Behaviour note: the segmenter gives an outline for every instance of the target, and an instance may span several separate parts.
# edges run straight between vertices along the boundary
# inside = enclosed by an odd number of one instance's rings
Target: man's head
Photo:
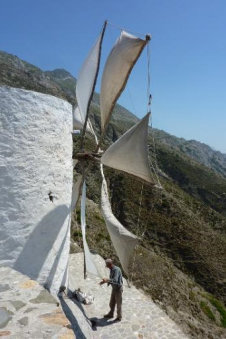
[[[107,267],[110,269],[113,267],[113,263],[112,259],[108,258],[110,259],[107,259],[105,260],[106,266]]]

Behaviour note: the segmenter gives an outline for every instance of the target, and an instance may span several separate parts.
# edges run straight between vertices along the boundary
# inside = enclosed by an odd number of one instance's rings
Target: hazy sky
[[[177,136],[204,142],[216,149],[226,153],[226,0],[120,0],[77,0],[0,0],[0,49],[16,55],[21,58],[34,64],[44,70],[51,70],[55,68],[65,68],[76,76],[83,60],[94,42],[105,19],[117,26],[127,28],[130,32],[152,33],[151,50],[151,90],[153,97],[152,111],[153,115],[153,126]],[[136,66],[127,87],[119,102],[124,105],[141,118],[146,112],[146,91],[147,65],[146,50]],[[103,47],[103,60],[120,31],[116,28],[109,26],[106,32],[106,37]]]

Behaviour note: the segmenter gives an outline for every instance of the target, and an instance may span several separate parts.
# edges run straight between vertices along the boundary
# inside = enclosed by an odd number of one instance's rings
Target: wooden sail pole
[[[100,43],[100,47],[98,59],[97,69],[93,85],[92,90],[88,103],[87,107],[86,116],[82,132],[81,138],[80,149],[80,153],[84,151],[83,146],[84,148],[84,138],[87,125],[88,121],[88,114],[91,102],[95,88],[96,83],[98,75],[100,62],[101,52],[101,48],[103,39],[107,24],[107,21],[105,21],[103,26],[102,31]],[[82,174],[83,180],[82,178],[82,183],[84,183],[86,174],[84,161],[83,163],[82,170]],[[85,251],[84,252],[84,279],[86,279],[87,275],[86,270]],[[78,158],[79,160],[79,157]]]
[[[103,26],[102,31],[100,43],[100,48],[99,52],[98,61],[97,69],[95,77],[91,94],[88,102],[86,116],[82,132],[81,138],[80,151],[83,151],[84,139],[86,129],[88,121],[88,114],[91,102],[94,92],[98,75],[99,71],[100,61],[101,53],[102,43],[103,39],[107,24],[107,21],[105,21]]]

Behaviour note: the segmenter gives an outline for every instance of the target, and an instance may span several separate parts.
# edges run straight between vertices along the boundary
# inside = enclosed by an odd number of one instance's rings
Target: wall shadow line
[[[32,232],[26,242],[19,256],[14,264],[13,268],[18,271],[28,276],[33,280],[37,280],[39,274],[54,243],[57,238],[62,227],[65,221],[71,210],[67,205],[59,205],[43,217],[41,221],[37,225]]]
[[[86,339],[86,337],[83,332],[79,325],[77,320],[70,308],[67,304],[63,298],[64,297],[59,297],[59,300],[61,304],[61,306],[67,318],[70,322],[76,338],[82,339]]]

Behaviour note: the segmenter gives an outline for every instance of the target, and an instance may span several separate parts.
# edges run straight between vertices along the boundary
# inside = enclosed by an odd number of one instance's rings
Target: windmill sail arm
[[[124,89],[128,79],[133,67],[138,59],[141,53],[147,42],[147,40],[143,40],[136,37],[123,31],[120,36],[108,57],[104,70],[102,78],[101,87],[100,99],[101,117],[101,122],[102,136],[105,131],[111,116],[112,111],[117,100]]]
[[[82,140],[83,140],[87,125],[91,125],[89,128],[91,129],[93,134],[94,134],[96,140],[96,136],[92,126],[90,120],[88,124],[88,114],[90,105],[94,92],[98,75],[99,71],[100,61],[101,55],[101,51],[102,43],[106,28],[107,24],[107,21],[105,21],[103,27],[102,31],[99,38],[99,47],[96,64],[96,71],[91,92],[88,100],[87,107],[86,116],[82,133]]]
[[[82,130],[84,127],[84,118],[80,111],[78,106],[76,106],[73,110],[73,129],[75,129]],[[88,117],[86,128],[86,131],[94,135],[95,137],[95,133],[90,120]]]
[[[78,105],[77,111],[83,127],[80,151],[75,157],[83,163],[83,179],[88,170],[92,161],[101,161],[100,165],[102,176],[101,201],[101,208],[110,237],[123,269],[128,276],[129,273],[130,260],[139,241],[139,238],[124,227],[114,215],[112,211],[109,199],[107,185],[103,171],[103,164],[110,167],[123,171],[147,181],[151,184],[152,180],[148,160],[148,154],[147,141],[149,113],[137,124],[128,131],[102,155],[98,152],[116,102],[125,87],[132,70],[150,37],[146,35],[146,40],[141,39],[126,32],[122,31],[120,36],[110,53],[104,68],[101,85],[100,100],[101,126],[101,134],[99,143],[96,137],[91,124],[88,118],[88,112],[94,90],[99,68],[101,46],[106,26],[106,22],[96,44],[91,51],[82,68],[78,78],[76,89],[76,94]],[[84,181],[83,185],[81,203],[81,219],[82,235],[84,247],[85,262],[86,270],[95,275],[99,275],[92,258],[86,239],[85,201],[86,199],[86,187]],[[89,128],[94,135],[97,145],[96,151],[92,153],[85,152],[83,148],[83,144],[86,128]],[[85,172],[85,166],[88,162],[88,165]]]
[[[101,164],[101,171],[103,182],[102,180],[101,199],[101,207],[102,213],[104,217],[107,229],[116,252],[118,256],[121,263],[123,269],[128,276],[129,274],[129,268],[130,260],[134,252],[134,250],[139,241],[139,238],[126,229],[117,219],[112,212],[108,195],[107,184],[104,175],[103,171],[103,167]]]
[[[146,182],[144,183],[150,187],[156,184],[153,182],[151,176],[149,179],[149,176],[145,177],[142,172],[138,173],[137,171],[132,172],[134,171],[130,170],[129,172],[124,170],[120,169],[120,166],[114,167],[109,165],[103,164],[107,167],[114,169],[118,171],[118,173],[127,173],[136,180],[137,180],[142,183]]]
[[[118,99],[124,90],[127,83],[129,77],[135,64],[139,57],[142,51],[141,49],[140,52],[136,59],[135,59],[131,65],[130,69],[129,69],[121,86],[118,90],[118,92],[116,92],[115,97],[111,104],[111,106],[109,108],[109,114],[106,120],[105,119],[105,123],[102,128],[103,128],[103,132],[104,134],[105,130],[109,123],[111,116],[111,114],[113,110]]]
[[[76,208],[79,198],[81,191],[83,179],[81,175],[78,175],[77,181],[73,184],[72,192],[71,203],[71,211],[72,211]]]
[[[85,263],[86,271],[91,274],[100,278],[102,278],[102,277],[92,258],[92,256],[89,249],[86,238],[86,217],[85,213],[86,209],[86,185],[85,181],[84,181],[82,189],[81,206],[81,225],[83,242],[85,261]]]
[[[76,85],[76,95],[78,106],[77,116],[79,116],[79,120],[82,124],[83,129],[82,134],[81,142],[83,143],[84,135],[88,124],[88,129],[93,133],[91,123],[88,119],[88,114],[89,108],[94,91],[99,70],[100,59],[101,55],[101,48],[104,35],[107,23],[105,22],[102,30],[95,44],[90,51],[89,54],[83,64],[79,73]]]
[[[107,166],[127,173],[135,176],[150,183],[154,183],[151,176],[151,172],[149,167],[148,156],[147,140],[148,134],[148,123],[150,114],[148,113],[145,117],[125,133],[114,143],[105,151],[101,158],[101,163]]]

